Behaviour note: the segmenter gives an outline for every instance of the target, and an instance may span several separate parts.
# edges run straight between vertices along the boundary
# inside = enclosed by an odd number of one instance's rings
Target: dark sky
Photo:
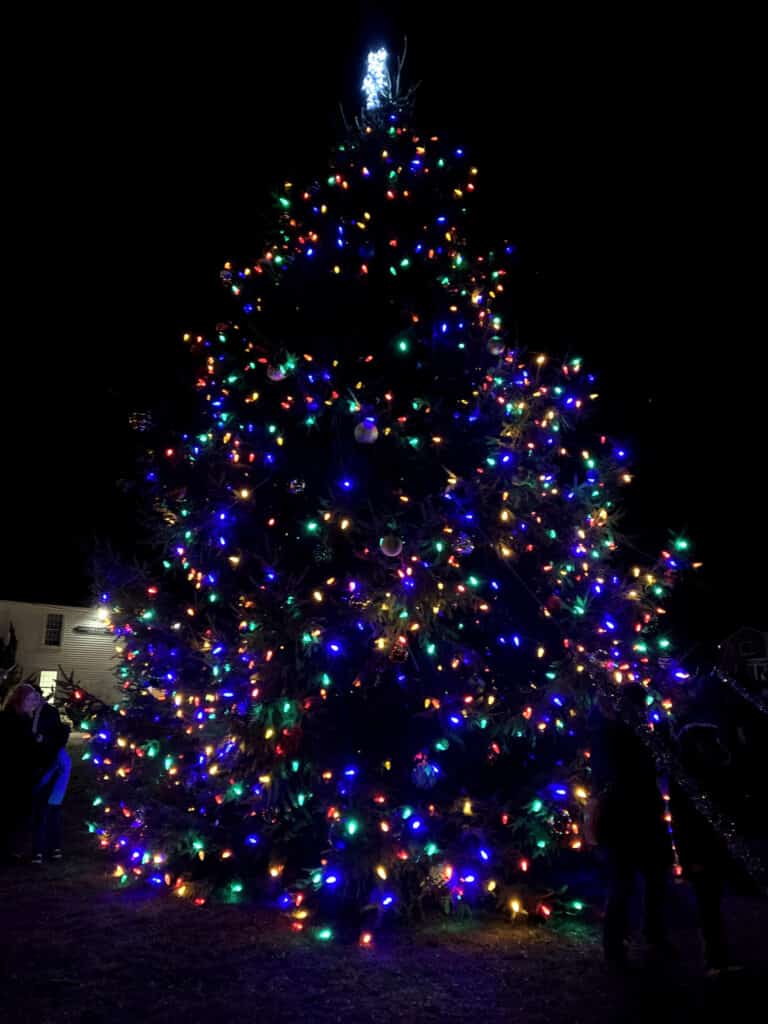
[[[12,105],[5,220],[16,220],[3,355],[3,532],[0,597],[60,601],[87,600],[90,551],[98,538],[130,547],[134,526],[114,484],[130,463],[129,410],[147,405],[168,416],[184,383],[178,338],[183,330],[208,330],[217,319],[218,272],[224,260],[258,252],[273,186],[292,177],[301,182],[319,171],[339,125],[338,102],[353,114],[359,106],[360,66],[369,47],[409,40],[408,79],[419,81],[419,125],[464,145],[480,167],[489,238],[512,238],[522,251],[521,339],[553,353],[581,353],[601,376],[601,427],[628,440],[637,457],[638,479],[628,498],[626,528],[651,552],[665,544],[668,529],[688,529],[706,566],[698,582],[683,591],[677,613],[694,636],[723,635],[734,624],[768,620],[766,516],[766,370],[764,315],[758,313],[758,104],[754,25],[640,11],[566,20],[552,7],[539,22],[494,13],[495,3],[468,4],[448,19],[449,4],[427,3],[293,5],[265,18],[260,7],[157,22],[156,14],[125,7],[102,25],[67,12],[60,22],[25,28],[9,44],[21,58]]]

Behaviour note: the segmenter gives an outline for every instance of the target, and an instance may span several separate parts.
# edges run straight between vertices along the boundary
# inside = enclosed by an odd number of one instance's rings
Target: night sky
[[[91,552],[97,540],[131,552],[137,528],[115,481],[129,472],[137,437],[127,426],[131,409],[153,408],[158,422],[177,422],[186,389],[181,332],[211,330],[221,310],[218,273],[226,258],[252,257],[260,250],[274,186],[322,172],[326,152],[339,131],[339,100],[350,117],[359,109],[361,68],[367,49],[384,43],[393,52],[408,33],[407,80],[418,81],[418,125],[464,146],[478,166],[488,243],[511,238],[521,249],[519,338],[536,350],[583,355],[602,385],[596,426],[628,442],[637,471],[623,526],[641,550],[656,553],[672,530],[687,530],[705,567],[677,599],[677,619],[688,638],[711,641],[741,623],[768,624],[766,516],[766,371],[764,316],[757,314],[758,92],[748,26],[622,14],[624,20],[563,21],[554,7],[540,23],[493,15],[491,3],[467,4],[462,16],[446,21],[447,4],[383,4],[291,5],[283,15],[223,13],[159,24],[131,6],[102,25],[73,16],[21,34],[14,45],[22,57],[11,113],[6,219],[17,219],[3,354],[3,535],[0,598],[66,602],[88,601]]]

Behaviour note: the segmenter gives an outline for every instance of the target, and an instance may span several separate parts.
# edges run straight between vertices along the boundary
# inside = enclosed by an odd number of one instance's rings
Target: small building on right
[[[723,670],[746,686],[759,692],[768,688],[768,631],[745,626],[740,628],[726,638],[721,645],[721,658],[720,663]]]

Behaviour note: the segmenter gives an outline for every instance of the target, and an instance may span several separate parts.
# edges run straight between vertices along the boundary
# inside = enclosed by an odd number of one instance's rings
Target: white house
[[[25,678],[32,676],[36,677],[44,694],[48,697],[54,693],[57,679],[60,675],[59,668],[68,675],[74,673],[75,680],[96,696],[111,702],[117,694],[113,640],[104,623],[106,615],[97,608],[10,601],[0,601],[0,637],[7,640],[12,626],[15,631],[17,644],[15,660]]]

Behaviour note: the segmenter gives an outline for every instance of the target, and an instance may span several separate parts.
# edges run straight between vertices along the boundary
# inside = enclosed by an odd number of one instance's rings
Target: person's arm
[[[612,731],[608,722],[602,718],[593,721],[591,733],[590,756],[591,788],[592,795],[596,797],[603,792],[614,778],[615,770],[612,753]]]
[[[70,732],[69,727],[63,723],[57,710],[52,706],[46,704],[41,710],[38,722],[36,740],[38,744],[38,752],[41,765],[45,771],[50,767],[61,749],[66,745]]]
[[[589,846],[599,845],[600,837],[600,819],[602,807],[602,798],[612,778],[610,763],[611,759],[608,750],[610,744],[608,740],[608,724],[603,716],[595,713],[588,723],[590,747],[590,793],[584,810],[583,835],[585,843]]]

